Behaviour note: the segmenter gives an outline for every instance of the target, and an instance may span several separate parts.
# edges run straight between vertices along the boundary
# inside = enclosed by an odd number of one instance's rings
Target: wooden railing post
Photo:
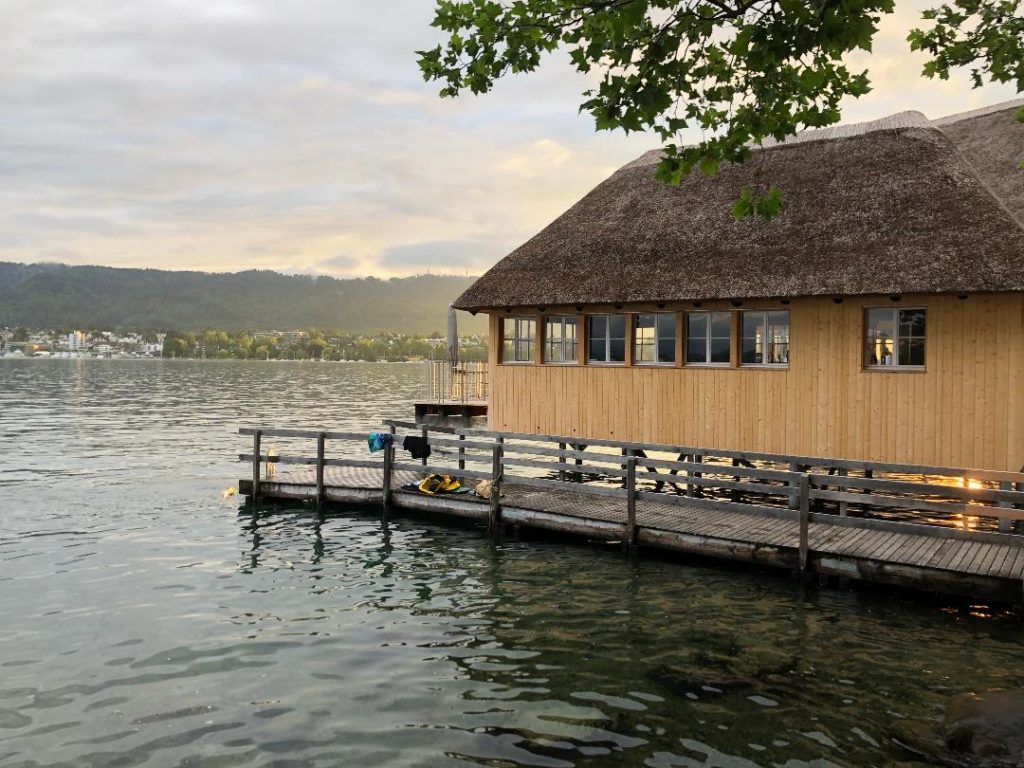
[[[799,486],[799,482],[788,481],[790,487],[788,508],[795,510],[800,508],[801,496]],[[801,473],[801,466],[792,462],[789,465],[789,472],[794,473]]]
[[[636,547],[636,465],[637,459],[634,455],[627,456],[626,471],[627,513],[627,545],[631,548]]]
[[[703,496],[703,491],[701,486],[697,485],[688,486],[690,497],[699,497]],[[703,463],[703,456],[699,454],[693,454],[693,463],[698,464]],[[702,478],[703,474],[700,472],[692,472],[688,474],[696,478]]]
[[[252,499],[254,503],[258,502],[260,491],[260,466],[262,457],[261,452],[262,430],[258,430],[254,433],[253,440],[253,454],[252,477]]]
[[[325,496],[324,473],[325,450],[326,436],[324,432],[319,432],[317,439],[316,488],[316,504],[319,509],[323,505]]]
[[[565,449],[566,451],[566,443],[562,442],[558,443],[559,457],[559,463],[564,465],[566,462]],[[559,482],[566,482],[566,472],[563,466],[558,473]]]
[[[848,504],[845,500],[838,503],[838,509],[840,517],[846,517],[848,512]],[[848,471],[846,467],[839,467],[837,470],[837,477],[848,477]],[[840,491],[844,493],[849,490],[845,487],[841,485],[838,487]]]
[[[460,470],[465,470],[465,446],[460,445],[458,452],[459,458],[458,462],[458,466]],[[459,434],[458,439],[463,442],[465,441],[465,434]]]
[[[421,436],[425,442],[428,438],[429,431],[427,427],[423,427],[421,430]],[[428,457],[424,456],[421,462],[423,466],[426,466],[428,462]]]
[[[387,523],[389,512],[390,502],[391,504],[393,466],[395,453],[395,446],[392,442],[385,445],[384,450],[382,480],[382,520]]]
[[[489,499],[489,520],[488,525],[489,533],[493,536],[498,534],[500,528],[501,518],[500,489],[502,474],[502,438],[498,437],[492,449],[492,468],[491,487]]]
[[[1000,532],[1012,532],[1013,526],[1013,519],[1005,517],[1000,517],[998,525]],[[1009,491],[1013,490],[1013,484],[1008,481],[1000,481],[999,486],[1000,490]],[[1011,508],[1014,506],[1012,502],[1000,501],[998,506],[1002,508]]]
[[[805,473],[800,476],[798,487],[799,527],[799,563],[801,576],[806,573],[808,559],[809,539],[810,482],[809,474]]]

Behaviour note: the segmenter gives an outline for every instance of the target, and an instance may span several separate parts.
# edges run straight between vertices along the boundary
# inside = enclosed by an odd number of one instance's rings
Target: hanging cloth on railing
[[[405,450],[409,451],[413,459],[427,459],[431,454],[431,448],[427,439],[419,436],[407,435],[404,440],[403,447]]]
[[[393,441],[393,435],[389,433],[371,432],[368,436],[368,446],[371,453],[382,450]]]

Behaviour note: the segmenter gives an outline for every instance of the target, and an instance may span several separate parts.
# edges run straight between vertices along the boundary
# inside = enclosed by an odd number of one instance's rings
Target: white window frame
[[[542,363],[552,365],[573,365],[578,364],[579,358],[580,330],[581,323],[579,315],[552,315],[543,317],[543,338]],[[549,359],[549,324],[561,325],[561,336],[557,344],[561,351],[561,360]],[[574,333],[571,344],[575,352],[571,357],[566,357],[566,349],[569,345],[565,331],[567,327],[574,327]]]
[[[927,308],[923,306],[865,306],[863,314],[863,356],[865,370],[874,371],[924,371],[926,366],[928,345],[927,320]],[[867,336],[869,325],[868,316],[871,311],[884,311],[894,313],[894,335],[892,340],[893,348],[893,360],[891,364],[878,363],[872,364],[870,360],[870,341]],[[919,311],[925,314],[925,332],[923,336],[910,338],[920,338],[924,343],[925,364],[904,364],[900,362],[900,342],[902,338],[900,332],[900,313],[907,311]]]
[[[790,310],[768,309],[753,309],[740,312],[738,332],[739,342],[738,354],[741,368],[750,368],[788,369],[791,356],[792,316]],[[772,313],[783,313],[787,316],[786,355],[786,362],[766,362],[768,343],[767,336],[769,327],[768,315]],[[744,331],[744,320],[747,315],[758,315],[762,315],[765,329],[765,339],[763,343],[759,362],[747,362],[743,361],[745,336]]]
[[[700,311],[686,312],[683,321],[683,365],[691,367],[705,367],[726,368],[731,366],[733,357],[733,348],[735,344],[735,312],[724,310],[702,310]],[[729,360],[722,362],[711,362],[713,315],[728,315],[729,323]],[[690,336],[689,331],[689,318],[694,315],[702,315],[707,317],[707,325],[704,337],[705,353],[705,362],[690,362],[688,358]]]
[[[643,312],[634,314],[632,325],[632,361],[635,366],[659,366],[674,367],[676,363],[678,330],[678,314],[674,312]],[[659,329],[659,318],[668,317],[672,319],[673,330],[672,339],[673,343],[672,352],[672,361],[662,361],[657,359],[649,361],[641,361],[638,357],[638,345],[637,333],[640,328],[639,319],[646,316],[654,317],[654,329],[653,349],[655,358],[658,357],[660,347],[662,340]]]
[[[533,316],[509,316],[501,319],[502,323],[501,349],[502,355],[502,364],[515,365],[529,365],[534,364],[536,357],[536,340],[537,318]],[[510,339],[506,334],[507,323],[512,323],[513,333],[511,339],[513,350],[513,359],[508,359],[506,353],[506,345]],[[530,352],[529,359],[518,359],[520,345],[526,343]],[[528,335],[521,334],[521,326],[526,323],[532,323],[532,333]]]
[[[592,365],[625,366],[628,349],[630,325],[628,315],[621,313],[594,313],[586,316],[586,347],[587,363]],[[606,326],[607,331],[604,337],[605,358],[601,359],[591,358],[590,353],[592,337],[591,332],[591,318],[604,317],[609,319],[613,317],[621,317],[623,321],[623,361],[610,360],[611,344],[610,321]]]

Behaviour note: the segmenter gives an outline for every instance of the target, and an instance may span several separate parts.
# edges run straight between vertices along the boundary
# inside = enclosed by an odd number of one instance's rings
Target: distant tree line
[[[196,332],[169,331],[166,335],[163,346],[163,357],[227,359],[309,359],[333,361],[344,360],[375,362],[426,359],[444,359],[446,352],[444,340],[438,331],[428,336],[385,333],[374,335],[348,334],[327,330],[310,329],[309,331],[276,334],[242,331],[207,330]],[[468,361],[487,361],[487,341],[478,335],[460,339],[460,359]]]

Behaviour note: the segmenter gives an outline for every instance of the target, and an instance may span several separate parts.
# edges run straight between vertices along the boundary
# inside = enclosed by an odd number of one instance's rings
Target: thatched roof
[[[1024,173],[1015,169],[1024,145],[1024,125],[1014,122],[1012,105],[1001,105],[996,111],[960,116],[941,126],[912,111],[874,122],[804,133],[789,141],[760,150],[742,166],[725,166],[712,178],[697,174],[676,188],[654,180],[659,151],[650,152],[620,169],[555,221],[488,271],[456,301],[457,308],[474,310],[501,307],[836,295],[1011,291],[1024,291]],[[785,209],[776,219],[734,221],[729,211],[742,186],[774,182],[783,190]]]
[[[1024,98],[983,109],[951,116],[934,122],[951,138],[993,193],[1002,200],[1019,221],[1024,225],[1024,173],[1018,165],[1024,161],[1024,125],[1014,119],[1014,113],[1024,105]]]

